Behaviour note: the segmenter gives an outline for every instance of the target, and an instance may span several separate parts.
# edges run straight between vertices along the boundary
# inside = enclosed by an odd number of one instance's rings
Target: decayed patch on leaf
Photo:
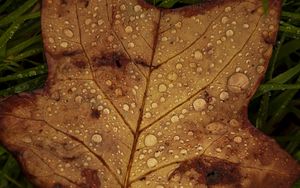
[[[253,128],[247,119],[247,105],[264,73],[272,52],[272,46],[277,32],[280,4],[279,0],[271,0],[269,13],[264,15],[261,0],[236,0],[210,1],[200,6],[194,6],[171,10],[158,9],[138,0],[44,0],[42,17],[43,35],[49,70],[49,76],[45,89],[32,93],[11,97],[0,105],[0,137],[2,142],[19,160],[31,180],[39,187],[87,187],[91,188],[106,187],[252,187],[290,187],[299,176],[299,165],[272,140]]]

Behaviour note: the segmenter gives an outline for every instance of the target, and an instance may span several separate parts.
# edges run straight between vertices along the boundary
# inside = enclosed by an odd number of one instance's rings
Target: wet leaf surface
[[[17,157],[31,180],[39,187],[157,187],[290,187],[299,176],[299,165],[271,139],[266,137],[250,124],[246,115],[248,102],[261,80],[272,52],[272,45],[277,34],[280,2],[276,0],[271,1],[269,13],[264,15],[261,0],[236,1],[230,0],[209,2],[198,6],[193,6],[172,10],[158,9],[138,0],[123,1],[101,0],[59,0],[44,0],[43,5],[42,24],[43,34],[49,70],[48,80],[45,88],[32,94],[23,94],[9,98],[1,104],[0,135],[1,141]]]

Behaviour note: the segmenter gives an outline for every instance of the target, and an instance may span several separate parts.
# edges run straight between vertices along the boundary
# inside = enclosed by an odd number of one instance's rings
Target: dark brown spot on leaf
[[[99,110],[96,109],[92,109],[91,116],[92,118],[99,119],[101,114]]]
[[[80,50],[76,50],[72,51],[63,51],[62,55],[63,53],[63,56],[72,56],[81,54],[83,52]]]
[[[82,184],[82,187],[91,188],[99,188],[101,187],[101,183],[99,178],[97,174],[97,170],[87,169],[85,169],[81,171],[81,175],[86,179],[85,184]]]
[[[130,61],[124,54],[116,52],[110,52],[112,53],[107,53],[101,56],[97,57],[93,57],[92,59],[96,64],[98,66],[110,66],[114,68],[120,68],[127,65],[129,62]]]
[[[63,185],[59,183],[55,183],[53,186],[53,188],[64,188],[64,186]]]
[[[66,6],[68,2],[66,1],[68,0],[60,0],[60,4],[64,6],[65,4]]]
[[[179,167],[168,177],[170,181],[175,175],[178,176],[178,174],[181,178],[184,176],[189,176],[189,179],[197,179],[198,184],[215,185],[231,185],[229,184],[239,185],[241,179],[241,175],[239,169],[238,170],[239,164],[231,163],[227,161],[212,157],[207,157],[203,156],[203,157],[196,158],[192,160],[186,161],[181,163]],[[192,174],[193,170],[198,174]]]
[[[74,64],[77,68],[82,69],[86,68],[87,64],[83,61],[75,61],[74,63],[73,61],[73,66]]]
[[[90,1],[88,0],[80,0],[79,2],[84,5],[84,6],[86,9],[89,5]]]

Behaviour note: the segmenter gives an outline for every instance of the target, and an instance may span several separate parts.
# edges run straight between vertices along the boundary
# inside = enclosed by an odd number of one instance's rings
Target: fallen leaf
[[[251,125],[247,118],[247,105],[264,73],[272,52],[272,45],[275,41],[278,24],[280,0],[271,0],[268,14],[264,15],[261,0],[221,0],[173,10],[159,9],[138,0],[123,1],[119,0],[44,0],[42,18],[43,37],[49,70],[48,80],[45,88],[32,94],[23,94],[11,97],[1,104],[0,134],[2,143],[17,157],[28,176],[36,186],[57,188],[66,187],[84,187],[88,188],[107,187],[257,187],[291,187],[293,182],[299,177],[299,165],[271,139],[265,136]]]

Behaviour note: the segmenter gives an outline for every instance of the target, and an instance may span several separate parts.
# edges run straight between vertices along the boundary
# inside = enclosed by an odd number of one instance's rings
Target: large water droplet
[[[241,73],[235,73],[228,79],[227,86],[229,90],[235,93],[240,93],[247,89],[250,83],[249,79],[245,74]]]
[[[147,160],[147,165],[150,169],[151,168],[155,167],[158,163],[158,162],[155,158],[151,158]]]
[[[160,84],[158,88],[158,91],[161,92],[166,92],[167,90],[167,86],[164,84]]]
[[[233,30],[227,30],[226,32],[226,36],[229,37],[233,36],[234,34]]]
[[[207,103],[204,99],[200,98],[198,99],[196,99],[193,103],[193,107],[196,111],[200,111],[204,110],[207,106]]]
[[[179,121],[179,117],[176,115],[175,115],[171,117],[171,122],[174,123],[178,122]]]
[[[74,34],[70,29],[66,29],[63,31],[66,36],[70,38],[71,38],[75,35]]]
[[[128,33],[132,33],[133,32],[133,28],[131,26],[127,26],[125,29],[125,32]]]
[[[99,134],[94,134],[92,137],[92,141],[96,143],[101,143],[102,141],[103,140],[101,135]]]
[[[129,107],[130,108],[128,104],[124,104],[123,107],[124,112],[125,111],[129,111]]]
[[[157,139],[155,135],[149,134],[145,137],[144,143],[145,145],[149,147],[149,146],[153,146],[157,143]]]
[[[66,42],[62,42],[60,45],[61,47],[66,48],[68,47],[68,43]]]
[[[215,134],[220,134],[224,132],[225,130],[226,132],[225,125],[223,123],[219,122],[215,122],[208,124],[206,127],[206,128],[210,133]]]
[[[195,51],[194,56],[196,60],[202,60],[203,58],[203,54],[199,51]]]
[[[243,142],[242,141],[242,138],[238,136],[234,138],[234,142],[239,143]]]
[[[229,18],[225,16],[224,16],[221,21],[224,25],[225,24],[229,21]]]
[[[228,99],[229,97],[229,93],[227,92],[221,92],[220,97],[220,99],[224,101]]]

